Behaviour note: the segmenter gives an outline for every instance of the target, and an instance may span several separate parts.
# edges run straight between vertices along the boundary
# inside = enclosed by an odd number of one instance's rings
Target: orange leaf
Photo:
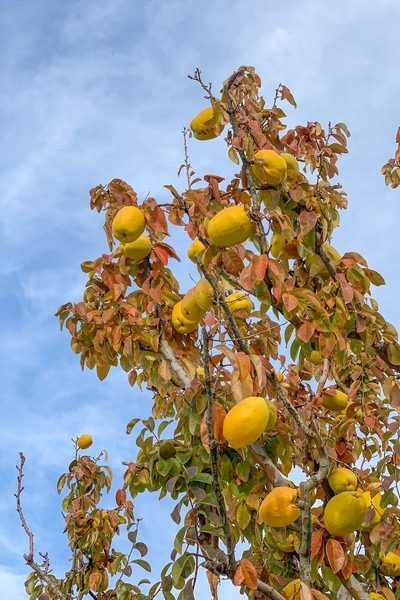
[[[335,574],[339,572],[344,566],[346,561],[346,557],[343,549],[341,545],[336,539],[330,538],[326,544],[326,553],[330,567]]]
[[[258,256],[254,256],[252,259],[252,266],[253,270],[256,275],[258,280],[263,280],[265,275],[268,264],[268,257],[265,255],[262,255]]]
[[[219,577],[215,574],[207,570],[207,578],[209,583],[210,589],[212,596],[212,600],[218,600],[218,594],[217,587],[219,583]]]
[[[320,554],[322,547],[323,549],[323,543],[324,531],[323,529],[319,529],[317,530],[316,530],[312,533],[311,542],[310,556],[311,560],[313,559]]]
[[[310,340],[315,330],[315,326],[311,323],[306,321],[298,328],[296,333],[298,338],[306,343]]]
[[[116,493],[116,503],[118,506],[122,506],[125,503],[126,499],[126,493],[124,489],[118,489]]]
[[[251,561],[247,559],[242,559],[240,562],[240,566],[242,571],[244,584],[250,589],[257,590],[257,572],[255,567]]]
[[[291,312],[292,311],[298,306],[298,300],[294,295],[286,293],[285,292],[282,296],[282,300],[285,307],[287,311]]]
[[[243,582],[244,580],[244,576],[242,570],[241,565],[239,564],[235,571],[232,581],[233,581],[234,585],[240,586]]]

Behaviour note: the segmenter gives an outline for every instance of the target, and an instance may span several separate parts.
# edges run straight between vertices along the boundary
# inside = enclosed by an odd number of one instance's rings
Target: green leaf
[[[238,505],[238,506],[236,510],[236,520],[241,530],[244,530],[249,524],[251,520],[251,515],[247,505],[243,502]]]
[[[195,564],[194,558],[191,556],[185,554],[177,559],[174,563],[172,567],[171,574],[174,586],[180,588],[182,587],[180,579],[188,575],[193,571]]]
[[[140,553],[141,557],[143,557],[147,554],[148,550],[148,549],[145,543],[141,542],[137,542],[134,547]]]
[[[134,419],[130,420],[126,427],[126,433],[129,434],[130,434],[135,426],[140,420],[139,418],[132,418]]]
[[[151,565],[146,561],[142,559],[136,559],[131,562],[135,564],[136,564],[145,570],[149,572],[151,572]]]
[[[58,480],[57,485],[57,492],[60,494],[66,482],[66,474],[62,474]]]

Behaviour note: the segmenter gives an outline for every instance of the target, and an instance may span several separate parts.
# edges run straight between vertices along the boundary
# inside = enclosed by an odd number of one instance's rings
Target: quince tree
[[[111,487],[111,474],[101,459],[80,454],[87,446],[78,441],[75,458],[57,484],[64,492],[63,509],[72,559],[69,571],[58,579],[30,553],[26,557],[32,571],[26,586],[31,600],[64,598],[137,599],[193,600],[199,570],[205,569],[213,600],[218,599],[218,581],[228,579],[249,599],[302,600],[400,598],[400,534],[398,496],[399,465],[400,348],[396,328],[383,317],[371,290],[385,281],[354,248],[342,254],[331,244],[348,197],[338,181],[338,158],[347,152],[348,129],[344,123],[324,126],[315,121],[287,129],[284,103],[297,106],[289,89],[280,83],[271,102],[261,95],[261,82],[253,67],[242,66],[225,81],[218,96],[204,82],[198,69],[192,77],[206,95],[207,104],[184,132],[186,186],[181,191],[168,184],[160,197],[140,199],[129,183],[116,179],[90,190],[90,207],[104,215],[107,252],[81,265],[88,278],[81,301],[64,303],[56,314],[71,336],[71,349],[80,356],[81,368],[95,369],[102,380],[114,366],[126,372],[129,385],[138,387],[152,402],[147,419],[132,418],[126,432],[136,437],[136,453],[129,457],[113,510],[100,508],[101,495]],[[132,502],[145,492],[168,496],[176,503],[171,518],[178,525],[170,560],[156,579],[143,579],[139,569],[151,570],[145,544],[137,539],[138,526]],[[235,172],[230,181],[216,175],[195,176],[188,155],[188,142],[206,144],[223,135]],[[170,231],[170,224],[186,235],[189,258],[197,265],[198,279],[190,289],[183,289],[174,275],[174,262],[184,259]],[[387,184],[398,185],[399,151],[383,168]],[[128,555],[113,548],[124,532],[133,546]]]

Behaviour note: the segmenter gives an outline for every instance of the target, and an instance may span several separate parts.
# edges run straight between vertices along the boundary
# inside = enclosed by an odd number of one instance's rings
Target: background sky
[[[163,184],[185,185],[176,174],[182,159],[182,129],[204,105],[202,91],[186,77],[200,66],[206,81],[213,81],[215,93],[234,69],[243,64],[255,65],[262,79],[265,98],[272,98],[278,82],[286,84],[295,95],[299,109],[287,109],[289,125],[317,120],[324,124],[345,121],[352,133],[349,154],[340,161],[340,180],[349,194],[349,204],[333,242],[340,251],[357,250],[385,277],[388,286],[375,290],[384,316],[397,325],[400,264],[398,257],[400,204],[398,192],[385,188],[379,169],[394,152],[394,136],[400,121],[399,43],[400,5],[398,0],[351,0],[253,1],[229,0],[68,0],[17,0],[1,3],[0,23],[1,189],[0,237],[2,245],[0,300],[1,429],[0,448],[0,587],[2,598],[25,599],[23,584],[27,571],[22,556],[28,545],[17,519],[13,498],[18,451],[23,450],[27,458],[23,503],[39,550],[49,552],[56,574],[65,572],[66,544],[55,482],[72,457],[71,438],[86,430],[93,433],[95,453],[107,447],[117,483],[123,471],[121,461],[135,458],[134,437],[125,436],[125,424],[134,416],[146,416],[150,408],[149,396],[129,387],[124,374],[114,370],[102,384],[91,371],[80,371],[78,357],[69,351],[69,335],[60,333],[54,311],[67,300],[79,300],[84,281],[79,262],[95,258],[106,249],[100,216],[89,210],[88,189],[117,177],[127,180],[137,191],[141,202],[149,192],[161,202],[169,198]],[[155,576],[168,557],[174,530],[169,521],[170,504],[146,497],[136,499],[136,514],[142,518],[140,538],[148,543]],[[222,139],[208,142],[190,141],[190,157],[197,174],[214,173],[233,174]],[[188,281],[189,266],[184,261],[175,268],[184,288]],[[221,600],[240,598],[238,590],[223,586]],[[196,598],[210,597],[202,582]]]

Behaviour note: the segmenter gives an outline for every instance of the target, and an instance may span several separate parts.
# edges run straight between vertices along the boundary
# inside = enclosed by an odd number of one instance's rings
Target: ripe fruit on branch
[[[253,309],[253,304],[248,295],[243,292],[234,292],[225,297],[225,301],[232,312],[235,313],[239,311],[244,311],[247,315],[250,314]]]
[[[395,552],[389,551],[382,559],[381,571],[389,576],[394,577],[400,576],[400,555]]]
[[[359,529],[363,521],[366,509],[366,503],[362,493],[355,491],[346,491],[338,494],[331,498],[325,507],[324,516],[324,526],[331,535],[339,536],[348,535]]]
[[[189,320],[199,322],[206,312],[199,305],[197,301],[197,297],[195,288],[193,288],[186,293],[181,302],[181,310],[184,317]]]
[[[269,412],[268,421],[265,428],[265,431],[268,431],[274,428],[275,425],[277,420],[277,413],[276,408],[274,404],[271,400],[267,399],[265,399],[268,409]]]
[[[334,411],[339,412],[343,410],[347,407],[348,401],[348,395],[340,390],[338,389],[332,389],[324,392],[322,396],[322,402],[324,407],[330,410]]]
[[[288,600],[301,600],[300,592],[301,590],[301,584],[300,579],[296,579],[296,580],[291,581],[282,589],[282,593],[285,597]]]
[[[207,223],[207,232],[211,244],[220,248],[227,247],[246,241],[252,232],[252,226],[251,221],[243,205],[236,205],[222,209]]]
[[[251,396],[244,399],[237,403],[227,414],[224,420],[223,427],[223,434],[230,446],[236,449],[243,448],[255,442],[266,429],[270,418],[270,410],[264,398]]]
[[[328,477],[328,481],[329,485],[335,494],[337,494],[346,491],[354,491],[357,487],[357,477],[351,470],[344,467],[339,467],[334,469]]]
[[[298,493],[297,488],[280,486],[272,489],[264,499],[259,508],[259,516],[264,523],[272,527],[284,527],[296,521],[300,515],[300,510],[295,503]]]
[[[370,600],[386,600],[386,597],[381,595],[375,592],[371,592],[369,595]]]
[[[285,178],[287,173],[287,164],[284,158],[274,150],[270,149],[262,149],[255,154],[255,164],[251,167],[251,171],[255,179],[257,184],[276,186],[281,184]]]
[[[286,177],[289,183],[295,182],[299,175],[299,167],[298,163],[296,159],[293,155],[289,153],[283,152],[280,156],[285,160],[287,168],[287,173]]]
[[[152,247],[151,241],[148,236],[142,234],[135,241],[126,243],[121,245],[121,249],[124,255],[136,261],[141,261],[150,254]]]
[[[92,445],[93,441],[91,434],[87,433],[83,433],[85,434],[80,435],[77,440],[77,444],[78,448],[82,449],[86,449],[90,447]]]
[[[172,314],[171,319],[172,325],[177,332],[183,334],[189,333],[195,330],[198,326],[198,321],[192,321],[186,318],[182,313],[181,307],[182,305],[182,301],[177,302],[172,309]]]
[[[135,206],[123,206],[116,214],[112,223],[112,234],[117,240],[123,243],[132,242],[138,239],[145,229],[145,218],[142,210]]]
[[[191,245],[189,247],[187,251],[187,255],[189,259],[195,261],[198,256],[205,250],[205,246],[204,245],[199,239],[195,239]]]
[[[221,133],[224,128],[224,122],[221,123],[221,116],[217,106],[211,106],[204,109],[193,118],[190,124],[190,127],[195,138],[201,140],[209,140],[217,137]]]
[[[206,312],[210,310],[212,303],[212,298],[214,294],[214,290],[210,283],[205,279],[201,279],[194,288],[197,303],[204,312]]]

